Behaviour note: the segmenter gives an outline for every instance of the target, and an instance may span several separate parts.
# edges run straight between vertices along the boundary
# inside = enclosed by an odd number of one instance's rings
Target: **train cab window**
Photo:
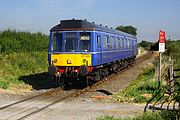
[[[80,47],[79,45],[79,51],[83,52],[81,51],[86,52],[90,51],[91,45],[91,33],[89,32],[81,32],[80,35],[80,45],[79,43]]]
[[[66,33],[65,42],[64,40],[65,46],[65,52],[74,52],[76,49],[76,45],[77,41],[76,43],[77,39],[77,36],[75,32],[68,32],[70,33]]]
[[[52,45],[51,50],[54,52],[60,52],[62,49],[62,33],[52,33]]]

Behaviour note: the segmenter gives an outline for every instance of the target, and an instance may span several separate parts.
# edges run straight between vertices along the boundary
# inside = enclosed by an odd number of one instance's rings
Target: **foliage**
[[[139,75],[137,79],[132,82],[131,84],[121,91],[115,95],[115,97],[118,101],[125,102],[123,101],[130,102],[134,102],[139,103],[146,102],[151,98],[152,94],[156,91],[157,87],[157,82],[153,80],[154,76],[155,70],[153,66],[152,66],[145,68],[142,74]]]
[[[120,26],[116,27],[116,31],[117,30],[127,33],[131,34],[135,36],[137,35],[137,28],[134,27],[130,25],[128,26]]]
[[[160,43],[156,42],[152,44],[150,48],[150,50],[157,51],[159,50],[159,44]]]
[[[117,119],[112,116],[103,116],[105,117],[100,117],[96,119],[98,120],[119,120],[121,119]]]
[[[166,46],[166,47],[168,51],[172,56],[174,61],[175,67],[180,68],[180,46],[179,48],[180,44],[180,40],[176,41],[167,41]]]
[[[157,113],[148,112],[144,113],[141,115],[137,116],[133,118],[113,118],[115,117],[111,116],[112,117],[108,116],[97,118],[97,120],[164,120],[165,117],[161,114]]]
[[[139,43],[139,47],[140,46],[146,49],[146,50],[149,49],[150,49],[150,47],[154,44],[152,42],[144,41],[143,41]]]
[[[5,53],[19,52],[23,52],[40,51],[47,51],[48,41],[49,37],[46,35],[39,32],[37,33],[24,32],[13,30],[7,29],[9,30],[0,31],[0,54]]]
[[[4,88],[5,89],[9,88],[13,85],[20,85],[25,84],[17,79],[21,76],[37,73],[46,71],[48,65],[47,62],[47,52],[26,52],[22,53],[23,52],[19,53],[15,53],[5,54],[0,54],[0,88]]]

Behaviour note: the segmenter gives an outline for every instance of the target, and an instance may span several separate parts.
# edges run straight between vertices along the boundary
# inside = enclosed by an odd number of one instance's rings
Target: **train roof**
[[[109,28],[106,26],[107,27],[100,25],[98,25],[93,22],[92,23],[87,21],[88,20],[77,20],[74,19],[70,20],[62,20],[61,19],[60,24],[57,25],[50,29],[50,32],[57,31],[72,30],[96,30],[103,31],[115,34],[119,34],[131,37],[136,38],[134,35],[128,34],[117,30],[111,29],[113,28]]]

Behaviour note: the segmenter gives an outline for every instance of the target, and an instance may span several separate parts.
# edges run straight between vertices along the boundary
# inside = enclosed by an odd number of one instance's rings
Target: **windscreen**
[[[90,51],[91,46],[91,42],[90,39],[91,41],[91,36],[90,32],[81,32],[80,35],[80,42],[79,51],[87,52]]]
[[[52,33],[51,37],[52,43],[51,47],[51,51],[56,52],[87,52],[91,51],[91,33],[89,32],[64,32],[60,33],[58,32],[56,33]]]

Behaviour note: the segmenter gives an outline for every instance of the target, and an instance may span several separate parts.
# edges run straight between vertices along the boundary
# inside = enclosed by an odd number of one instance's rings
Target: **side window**
[[[122,38],[118,38],[119,46],[119,48],[122,48],[123,47],[123,43],[121,42],[123,42]]]
[[[119,38],[116,37],[115,40],[116,41],[115,44],[117,50],[119,47]]]
[[[126,38],[124,38],[124,47],[125,49],[127,45],[126,41]]]
[[[110,46],[110,39],[107,35],[106,40],[107,38],[107,47],[109,50]]]
[[[107,45],[108,49],[112,49],[113,47],[113,39],[114,41],[113,37],[109,37],[108,35],[107,40]]]
[[[100,35],[97,35],[97,48],[101,48]]]
[[[59,52],[62,50],[62,33],[53,33],[52,36],[52,51]]]
[[[124,48],[128,48],[128,40],[129,39],[125,38],[126,43],[126,47]]]
[[[130,41],[131,40],[127,39],[127,48],[130,48]]]
[[[132,41],[133,40],[129,39],[129,48],[133,47],[132,46]]]
[[[103,45],[103,49],[106,49],[107,47],[107,38],[104,34],[102,37]]]
[[[52,51],[56,51],[57,49],[57,33],[53,33],[52,36],[52,45],[51,49]]]

